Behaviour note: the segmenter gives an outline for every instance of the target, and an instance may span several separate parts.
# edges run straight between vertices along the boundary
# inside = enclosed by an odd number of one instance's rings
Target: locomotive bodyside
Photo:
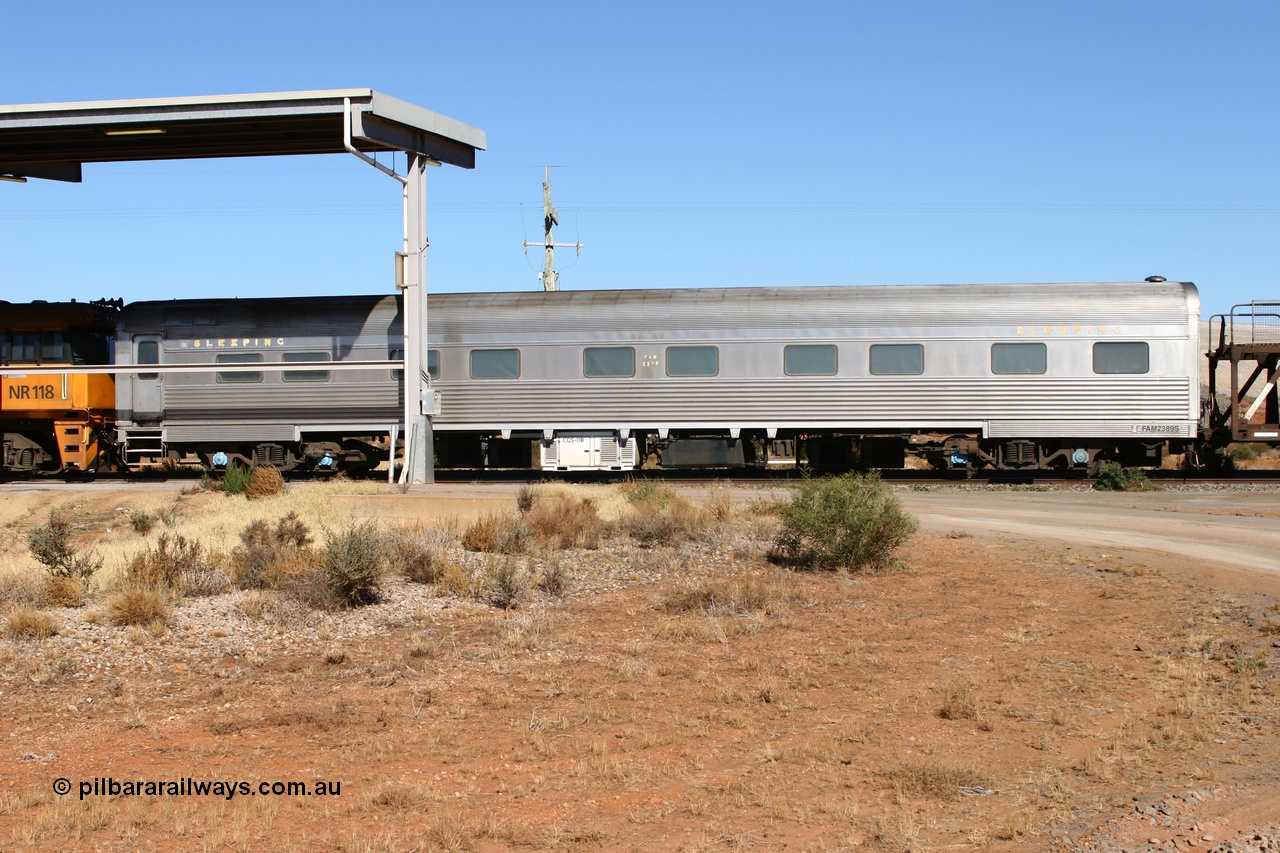
[[[0,378],[0,433],[3,437],[0,470],[11,473],[82,471],[95,470],[111,464],[110,452],[114,442],[114,379],[111,375],[78,373],[74,366],[110,364],[110,336],[114,333],[118,302],[0,304],[0,363],[7,367],[68,365],[67,372],[31,374],[11,373]]]

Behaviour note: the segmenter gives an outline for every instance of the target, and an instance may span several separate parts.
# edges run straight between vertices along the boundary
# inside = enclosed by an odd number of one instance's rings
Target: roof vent
[[[1147,282],[1157,283],[1166,281],[1165,277],[1157,275],[1149,276],[1144,280]]]

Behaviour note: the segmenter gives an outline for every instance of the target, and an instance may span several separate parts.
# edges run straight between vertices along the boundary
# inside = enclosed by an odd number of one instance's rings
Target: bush
[[[129,513],[129,520],[134,530],[141,535],[146,536],[154,526],[156,517],[144,510],[136,510]]]
[[[523,515],[528,513],[535,505],[541,496],[540,490],[535,486],[524,484],[518,489],[516,499],[518,511]]]
[[[243,589],[277,588],[284,573],[296,566],[307,556],[305,550],[312,541],[309,528],[293,511],[277,520],[274,527],[260,519],[250,523],[240,533],[241,543],[230,554],[236,585]]]
[[[148,624],[165,621],[168,615],[168,602],[165,595],[158,590],[138,587],[129,587],[112,594],[107,601],[108,619],[116,626]]]
[[[285,489],[285,483],[282,475],[278,469],[271,465],[262,465],[253,469],[248,482],[244,490],[245,497],[250,500],[254,500],[273,496],[283,493]]]
[[[362,524],[337,534],[326,534],[326,543],[322,556],[321,567],[324,579],[338,604],[343,607],[356,607],[376,603],[380,600],[380,585],[385,557],[384,541],[372,524]]]
[[[488,513],[474,522],[464,533],[461,541],[464,548],[471,551],[495,553],[516,554],[526,552],[531,533],[518,516],[496,513]]]
[[[782,528],[769,558],[774,562],[806,569],[844,569],[881,568],[891,565],[893,552],[919,528],[916,519],[902,509],[900,503],[875,473],[861,475],[846,475],[805,480],[788,502],[779,507]]]
[[[245,493],[253,477],[253,470],[233,460],[226,466],[221,483],[222,490],[228,494],[236,495]]]
[[[47,605],[53,607],[78,607],[83,606],[85,593],[85,581],[79,578],[60,576],[50,576],[45,579],[42,591],[42,598]]]
[[[7,612],[7,632],[14,637],[27,637],[43,640],[57,633],[57,625],[51,615],[37,609],[29,607],[16,607]]]
[[[559,549],[574,547],[590,549],[597,549],[606,529],[592,501],[585,499],[576,499],[566,495],[557,495],[552,498],[536,501],[525,515],[525,523],[531,530],[534,536],[551,547]]]
[[[1234,443],[1229,448],[1229,453],[1232,459],[1238,462],[1243,461],[1251,461],[1255,460],[1267,450],[1267,445],[1256,443]]]
[[[1094,490],[1105,491],[1147,491],[1155,488],[1143,471],[1135,468],[1124,468],[1119,462],[1107,462],[1101,466],[1094,485]]]
[[[70,544],[70,522],[63,514],[53,511],[47,524],[33,529],[28,534],[28,546],[34,558],[43,565],[51,576],[77,578],[86,580],[102,567],[102,559],[93,553],[81,554]]]
[[[198,578],[204,574],[217,571],[206,558],[203,547],[200,543],[180,535],[171,536],[167,533],[162,533],[154,549],[149,548],[132,559],[126,568],[124,579],[126,585],[131,588],[163,591],[167,590],[185,592],[188,578]]]
[[[518,607],[528,587],[528,580],[511,559],[503,557],[495,565],[485,566],[490,582],[490,590],[492,603],[501,609],[508,610]]]

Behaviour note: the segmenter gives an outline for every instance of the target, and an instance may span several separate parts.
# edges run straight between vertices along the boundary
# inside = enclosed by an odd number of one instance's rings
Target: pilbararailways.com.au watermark
[[[168,796],[187,797],[220,797],[228,801],[238,796],[341,796],[342,781],[317,780],[313,782],[293,781],[264,781],[256,783],[239,780],[197,780],[189,777],[173,780],[116,779],[112,777],[95,777],[90,780],[81,780],[76,784],[64,777],[59,777],[52,782],[53,792],[62,797],[77,789],[80,801],[90,797]]]

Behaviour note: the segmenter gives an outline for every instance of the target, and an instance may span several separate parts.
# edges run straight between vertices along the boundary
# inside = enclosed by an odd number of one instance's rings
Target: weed
[[[953,684],[948,689],[944,697],[944,701],[938,713],[942,719],[951,720],[976,719],[978,715],[977,706],[968,686],[964,684]]]
[[[962,788],[986,787],[987,782],[984,776],[972,767],[952,765],[935,760],[921,758],[907,760],[888,770],[885,775],[897,789],[907,794],[938,799],[953,799],[959,796]]]
[[[7,632],[11,635],[17,637],[26,637],[43,640],[57,633],[57,627],[56,623],[51,615],[35,608],[29,607],[16,607],[7,612]]]
[[[233,495],[243,494],[249,486],[253,476],[253,470],[238,462],[233,460],[226,466],[221,483],[221,489],[228,494]]]
[[[443,555],[409,531],[398,529],[386,538],[387,561],[389,570],[402,576],[412,582],[426,584],[436,583],[439,579],[444,559]]]
[[[45,603],[52,607],[79,607],[84,605],[85,583],[81,578],[59,576],[50,576],[45,579],[42,592],[42,596]]]
[[[497,560],[495,564],[485,566],[488,576],[492,603],[501,609],[508,610],[517,608],[528,588],[528,580],[511,558]]]
[[[518,516],[498,513],[488,513],[475,521],[463,534],[462,545],[468,550],[481,552],[511,554],[524,553],[529,545],[530,531]]]
[[[275,521],[274,528],[261,518],[249,524],[240,533],[241,544],[233,549],[230,556],[234,570],[236,585],[243,589],[275,588],[279,586],[283,574],[306,557],[305,549],[312,541],[309,528],[293,511]]]
[[[162,624],[168,615],[168,603],[164,594],[155,589],[138,587],[129,587],[112,594],[107,601],[108,617],[112,624],[119,626],[129,625],[140,626],[158,622]]]
[[[526,484],[522,484],[518,490],[516,497],[517,508],[521,515],[527,515],[533,508],[541,497],[541,493],[537,486]]]
[[[597,549],[606,529],[593,502],[587,499],[575,499],[566,495],[555,495],[554,497],[541,499],[524,514],[525,523],[536,538],[553,548],[576,548]]]
[[[552,556],[547,562],[539,576],[536,585],[541,591],[553,596],[559,596],[565,593],[568,581],[568,573],[558,557]]]
[[[356,607],[375,603],[380,600],[380,585],[385,556],[385,547],[381,536],[372,524],[362,524],[337,534],[326,534],[326,544],[321,556],[322,572],[329,588],[342,607]]]
[[[1093,487],[1098,491],[1149,491],[1155,488],[1143,471],[1135,468],[1125,468],[1117,462],[1109,462],[1102,464]]]
[[[262,465],[254,468],[244,489],[245,497],[250,501],[282,494],[285,490],[285,482],[279,470],[274,465]]]
[[[891,564],[893,552],[918,529],[918,521],[901,508],[900,503],[875,473],[805,480],[788,503],[780,507],[782,527],[769,558],[775,562],[804,569],[883,568]]]
[[[50,513],[49,523],[32,529],[28,534],[27,543],[33,557],[44,566],[51,576],[87,579],[102,567],[103,560],[94,553],[80,554],[70,543],[70,521],[62,514],[55,511]]]
[[[144,510],[136,510],[129,513],[128,517],[131,525],[136,532],[145,537],[153,528],[157,517]]]
[[[154,549],[150,548],[134,556],[125,570],[124,581],[127,586],[161,591],[170,590],[186,593],[189,587],[197,594],[202,591],[208,594],[225,591],[226,581],[218,582],[212,579],[221,574],[206,557],[202,544],[178,534],[161,533]]]

